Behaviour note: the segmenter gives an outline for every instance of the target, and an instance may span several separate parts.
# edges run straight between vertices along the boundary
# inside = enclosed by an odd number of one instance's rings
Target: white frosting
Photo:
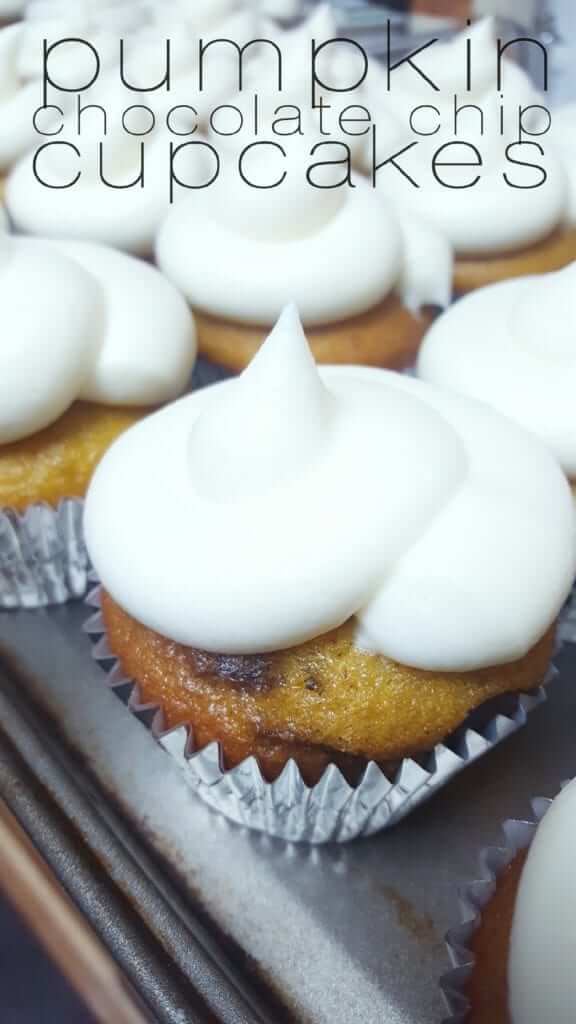
[[[575,565],[573,510],[569,488],[555,460],[527,434],[485,406],[446,394],[413,379],[379,370],[347,367],[316,369],[294,309],[288,310],[242,377],[193,394],[134,427],[110,449],[96,473],[87,499],[85,527],[88,546],[99,576],[116,601],[140,622],[177,642],[223,653],[256,653],[294,646],[357,616],[359,643],[403,663],[429,669],[466,670],[512,660],[525,654],[553,622],[571,586]]]
[[[576,421],[574,413],[574,396],[576,392],[576,346],[574,336],[576,317],[576,267],[576,262],[560,272],[500,283],[467,296],[452,307],[435,322],[425,339],[418,360],[418,374],[425,380],[488,403],[540,437],[560,461],[567,475],[576,478]]]
[[[394,286],[399,276],[402,248],[401,235],[395,221],[368,186],[359,183],[354,190],[338,189],[317,190],[305,181],[306,165],[299,148],[293,160],[286,161],[274,150],[255,151],[246,168],[254,182],[276,181],[288,167],[286,181],[278,188],[262,190],[246,186],[235,170],[204,192],[185,197],[169,215],[160,232],[157,244],[157,261],[164,272],[181,289],[193,306],[219,316],[246,322],[272,324],[290,297],[295,300],[306,325],[336,321],[362,312],[380,302]]]
[[[539,188],[512,188],[503,177],[527,185],[539,180],[539,172],[516,168],[506,161],[506,147],[517,140],[518,107],[545,103],[524,71],[511,60],[505,61],[502,94],[508,119],[504,136],[500,132],[500,95],[497,89],[495,34],[492,19],[486,19],[448,44],[436,44],[417,57],[417,64],[441,89],[436,92],[407,64],[392,72],[390,92],[371,92],[372,110],[377,121],[377,109],[382,111],[377,160],[383,161],[413,141],[418,145],[397,160],[420,187],[416,187],[391,165],[378,172],[378,186],[393,202],[403,204],[444,233],[458,253],[479,254],[525,248],[546,236],[569,217],[569,196],[566,164],[547,135],[530,138],[544,148],[544,157],[534,150],[513,151],[514,158],[545,167],[549,179]],[[440,177],[452,184],[464,185],[479,175],[481,180],[471,188],[450,188],[435,179],[432,168],[433,156],[443,144],[459,142],[475,144],[482,155],[482,165],[438,170]],[[441,124],[439,132],[424,138],[410,130],[410,113],[422,104],[434,105],[441,115],[427,113],[428,131]],[[454,135],[454,94],[460,105],[475,104],[484,111],[484,134],[480,134],[479,113],[470,111],[460,115],[458,135]],[[452,146],[443,159],[470,163],[474,156],[468,148]],[[473,58],[472,89],[466,90],[466,39],[470,36]],[[396,134],[390,132],[390,117],[396,124]],[[372,154],[366,148],[365,159],[368,165]],[[420,112],[421,127],[427,117]]]
[[[91,111],[91,119],[85,123],[80,138],[76,133],[74,116],[68,121],[58,140],[69,145],[53,145],[43,151],[38,158],[37,173],[51,188],[36,179],[30,153],[15,166],[6,183],[6,204],[16,229],[25,233],[49,237],[96,241],[139,255],[149,255],[158,229],[170,206],[169,142],[164,131],[159,128],[144,137],[131,136],[121,128],[120,113],[126,106],[126,91],[118,88],[115,73],[111,72],[104,77],[99,87],[90,98],[90,103],[100,103],[108,113],[108,133],[104,136],[102,115]],[[187,149],[181,156],[179,171],[185,180],[195,180],[198,155],[194,149]],[[132,130],[144,130],[149,124],[149,116],[141,112],[131,117]],[[144,146],[144,188],[138,182],[142,165],[140,149]],[[130,187],[109,187],[101,180],[101,176],[111,183]],[[102,148],[102,176],[100,170],[100,144]],[[73,187],[65,187],[79,175]],[[148,105],[145,93],[142,104]]]
[[[153,268],[114,251],[90,244],[46,242],[15,238],[2,234],[0,238],[0,304],[2,309],[3,339],[0,355],[0,444],[9,443],[30,435],[56,421],[74,401],[81,398],[112,405],[153,405],[173,399],[184,390],[194,363],[196,347],[193,322],[184,301],[166,280]]]
[[[509,968],[510,1007],[513,1024],[542,1024],[545,1020],[555,1024],[573,1024],[576,1001],[576,981],[574,969],[576,902],[576,888],[574,884],[574,826],[576,819],[576,782],[572,782],[553,803],[540,825],[531,846],[522,876],[516,903],[511,940]]]
[[[353,186],[325,187],[342,180],[342,166],[314,172],[314,185],[309,183],[305,173],[314,160],[309,154],[315,139],[285,141],[285,157],[274,145],[255,148],[244,161],[243,172],[254,185],[273,184],[286,174],[284,181],[276,188],[253,187],[244,182],[229,154],[218,179],[209,189],[188,195],[170,212],[159,233],[156,249],[158,264],[197,309],[236,321],[272,325],[287,301],[295,301],[306,326],[337,322],[372,309],[397,287],[414,309],[426,303],[444,305],[450,297],[452,262],[449,246],[434,232],[406,214],[399,218],[363,179],[355,178]],[[321,160],[341,159],[337,148],[320,156]]]

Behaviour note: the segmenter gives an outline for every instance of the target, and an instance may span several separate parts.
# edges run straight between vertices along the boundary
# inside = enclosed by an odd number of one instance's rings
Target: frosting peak
[[[98,468],[87,499],[85,525],[88,548],[101,579],[116,601],[140,622],[178,643],[224,654],[260,653],[295,646],[356,617],[359,643],[404,664],[431,670],[469,670],[512,660],[525,654],[550,627],[571,587],[575,563],[573,511],[569,488],[555,461],[533,439],[487,407],[444,394],[407,377],[365,368],[315,368],[293,308],[287,310],[249,369],[241,377],[191,395],[137,425],[114,445]]]
[[[232,395],[217,397],[199,417],[191,433],[190,450],[193,476],[199,491],[206,497],[230,501],[268,491],[294,476],[321,449],[330,426],[331,404],[330,395],[319,374],[308,346],[296,308],[293,304],[285,309],[274,329],[249,366],[240,377]]]

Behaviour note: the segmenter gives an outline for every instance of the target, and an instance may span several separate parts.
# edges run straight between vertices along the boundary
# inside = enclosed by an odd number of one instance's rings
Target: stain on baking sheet
[[[442,942],[442,938],[438,933],[430,914],[418,912],[413,905],[392,886],[384,885],[379,887],[386,898],[393,907],[399,924],[419,943],[430,945],[435,945]]]

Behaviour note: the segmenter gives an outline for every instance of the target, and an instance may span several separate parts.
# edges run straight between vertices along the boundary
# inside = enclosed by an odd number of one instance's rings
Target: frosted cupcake
[[[282,156],[274,145],[259,146],[250,152],[242,167],[250,181],[260,185],[285,179],[275,188],[252,187],[244,182],[233,161],[210,188],[183,198],[165,219],[155,248],[159,266],[188,299],[197,317],[200,351],[212,361],[236,372],[250,361],[287,302],[296,301],[316,360],[325,363],[352,363],[400,367],[410,364],[433,314],[431,307],[444,305],[449,301],[451,282],[450,250],[434,232],[407,215],[399,219],[363,179],[333,189],[333,165],[318,172],[317,188],[305,178],[309,159],[309,139],[287,143]]]
[[[431,751],[479,709],[490,721],[495,698],[536,689],[545,676],[553,648],[555,620],[571,585],[574,562],[573,510],[569,488],[554,459],[519,428],[486,407],[441,392],[405,376],[364,368],[316,368],[294,310],[288,310],[242,377],[205,389],[167,408],[126,433],[102,459],[89,490],[85,518],[86,542],[104,590],[101,599],[107,656],[120,659],[119,678],[136,680],[140,705],[161,707],[163,728],[191,727],[197,749],[218,742],[225,770],[237,768],[235,801],[229,787],[225,812],[251,825],[262,810],[259,827],[295,838],[309,838],[318,814],[324,814],[324,839],[374,830],[414,791],[406,776],[415,771],[421,787],[427,772],[405,766],[403,797],[383,776],[395,777],[405,760]],[[227,784],[216,759],[201,791],[216,804]],[[276,821],[275,796],[294,807],[289,831]],[[322,797],[333,784],[338,795],[329,808]],[[356,788],[356,800],[335,768]],[[459,759],[445,751],[438,761]]]
[[[427,220],[450,241],[456,255],[455,290],[461,293],[504,279],[559,269],[576,258],[576,224],[571,196],[576,167],[554,143],[553,135],[539,134],[546,126],[545,99],[537,93],[528,76],[511,60],[505,60],[501,93],[496,82],[497,53],[493,20],[487,19],[446,45],[435,45],[418,56],[417,64],[441,90],[436,93],[408,64],[393,72],[389,94],[382,89],[372,95],[374,115],[379,108],[384,117],[378,162],[412,144],[412,148],[397,158],[406,175],[389,166],[378,173],[378,186],[392,202],[405,205]],[[523,117],[528,149],[518,146],[518,108],[535,107]],[[434,154],[447,143],[453,144],[438,160],[463,166],[438,167],[438,181],[432,169]],[[466,88],[466,41],[469,34],[473,58],[471,89]],[[459,116],[458,134],[454,134],[454,95],[465,109]],[[515,115],[514,126],[506,120],[501,133],[500,106],[503,98],[508,116]],[[410,129],[410,115],[420,106],[415,122],[419,135]],[[481,156],[480,165],[468,147],[462,143],[475,144]],[[390,136],[390,116],[397,132]],[[366,150],[365,159],[369,165],[372,154]]]
[[[574,414],[574,392],[576,385],[576,345],[574,335],[576,320],[576,263],[559,272],[497,284],[465,297],[437,320],[426,337],[418,358],[417,372],[422,379],[469,397],[485,401],[538,436],[557,458],[573,484],[576,480],[576,420]]]
[[[466,965],[466,980],[463,987],[455,979],[446,979],[446,987],[451,993],[450,1003],[461,1007],[452,1020],[475,1024],[541,1024],[546,1020],[557,1024],[572,1024],[576,999],[573,962],[575,931],[572,895],[574,888],[574,823],[576,811],[576,782],[572,782],[550,805],[547,801],[534,802],[540,825],[517,822],[507,822],[505,850],[487,850],[484,859],[492,878],[470,887],[470,900],[476,911],[475,920],[448,936],[460,969]],[[462,1010],[462,995],[466,998],[467,1008]]]
[[[3,232],[0,236],[0,294],[3,323],[3,342],[0,354],[0,605],[46,603],[52,591],[45,581],[51,570],[49,554],[42,552],[48,528],[56,538],[63,519],[70,529],[80,530],[75,500],[83,496],[96,464],[112,441],[150,409],[179,395],[187,385],[194,362],[196,345],[193,321],[180,295],[155,269],[101,246],[75,243],[52,243],[11,237]],[[82,546],[79,531],[71,538],[76,546]],[[67,597],[64,586],[57,591]]]

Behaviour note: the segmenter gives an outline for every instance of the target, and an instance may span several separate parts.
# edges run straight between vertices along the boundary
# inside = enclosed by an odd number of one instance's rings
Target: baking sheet
[[[3,656],[25,692],[45,714],[55,716],[66,739],[95,784],[89,798],[102,804],[102,788],[139,839],[160,857],[166,879],[171,878],[185,927],[192,929],[195,907],[214,924],[215,945],[225,946],[233,972],[246,979],[246,1016],[227,1017],[223,1011],[214,1019],[279,1020],[279,1012],[259,1006],[260,980],[286,1010],[285,1020],[318,1024],[438,1024],[444,1012],[437,979],[448,967],[443,934],[456,919],[456,886],[475,876],[479,848],[496,842],[503,819],[528,815],[532,795],[554,796],[562,779],[575,775],[576,757],[576,655],[570,647],[559,656],[560,676],[551,688],[548,703],[532,715],[527,727],[391,832],[344,847],[309,849],[286,845],[243,831],[210,812],[190,791],[179,769],[103,683],[103,671],[90,660],[89,639],[80,632],[87,610],[80,604],[40,613],[12,612],[0,614],[0,673]],[[170,957],[177,956],[180,969],[186,971],[186,931],[160,937]],[[161,899],[150,918],[162,928]]]

